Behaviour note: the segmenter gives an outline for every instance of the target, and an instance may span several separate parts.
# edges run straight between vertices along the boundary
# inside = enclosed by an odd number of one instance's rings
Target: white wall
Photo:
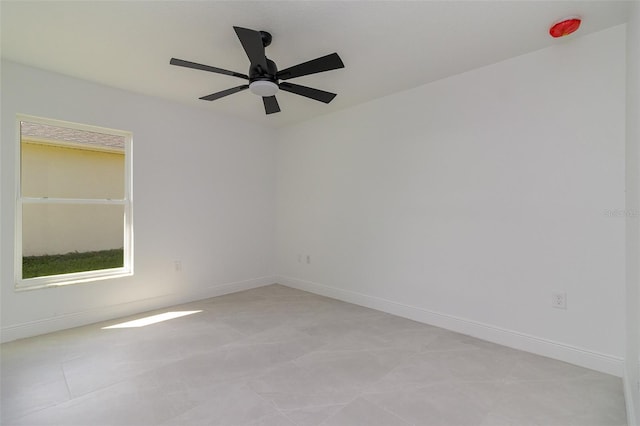
[[[282,283],[374,307],[615,374],[622,375],[624,350],[624,253],[625,33],[623,25],[591,35],[561,40],[555,46],[377,100],[283,130],[279,136],[277,160],[277,268]],[[567,292],[568,310],[551,308],[553,291]]]
[[[8,340],[104,319],[273,282],[273,259],[275,199],[274,131],[269,129],[207,111],[130,93],[9,62],[2,62],[1,205],[1,308],[2,340]],[[15,122],[17,113],[32,115],[125,130],[133,132],[133,148],[135,276],[124,279],[115,279],[51,289],[15,292],[13,278],[15,151],[16,147]],[[173,260],[182,260],[182,273],[174,272]]]
[[[632,1],[627,30],[627,98],[626,127],[627,131],[626,146],[626,208],[628,213],[626,221],[626,260],[627,264],[626,289],[626,343],[625,366],[625,391],[629,425],[639,425],[640,417],[640,301],[640,119],[640,3]]]

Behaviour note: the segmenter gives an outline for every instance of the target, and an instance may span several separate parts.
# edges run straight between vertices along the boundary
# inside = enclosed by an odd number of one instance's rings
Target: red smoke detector
[[[581,23],[581,19],[577,17],[571,17],[573,18],[568,18],[554,24],[550,27],[549,33],[552,37],[557,38],[561,37],[566,36],[574,32],[579,28]]]

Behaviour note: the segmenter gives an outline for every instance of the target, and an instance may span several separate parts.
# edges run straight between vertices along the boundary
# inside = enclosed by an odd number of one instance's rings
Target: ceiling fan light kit
[[[322,102],[329,103],[335,98],[336,94],[296,84],[279,81],[337,69],[345,67],[338,54],[334,53],[321,57],[278,71],[276,64],[265,56],[265,48],[271,44],[272,36],[266,31],[257,31],[240,27],[233,27],[250,61],[249,71],[247,75],[219,68],[174,58],[170,59],[170,64],[195,69],[232,76],[250,81],[249,84],[245,84],[201,97],[202,100],[212,101],[248,89],[253,93],[262,97],[266,115],[281,111],[275,95],[278,91],[282,90]]]
[[[264,97],[274,96],[278,91],[278,85],[274,82],[266,80],[258,80],[250,83],[249,88],[251,92],[257,95]]]

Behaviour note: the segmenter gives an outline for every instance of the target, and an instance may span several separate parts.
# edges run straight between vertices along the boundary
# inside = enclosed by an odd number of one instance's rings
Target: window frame
[[[133,136],[132,132],[113,129],[22,114],[16,114],[16,132],[17,146],[15,160],[15,227],[14,260],[15,290],[20,291],[54,287],[91,282],[101,280],[124,277],[133,275],[133,211],[132,152]],[[119,136],[124,137],[124,166],[125,178],[124,199],[94,199],[72,198],[22,197],[22,145],[21,122],[27,122]],[[23,253],[22,248],[23,233],[22,212],[24,204],[51,204],[55,205],[66,204],[88,205],[92,204],[115,205],[124,205],[123,261],[123,267],[44,276],[23,279]]]

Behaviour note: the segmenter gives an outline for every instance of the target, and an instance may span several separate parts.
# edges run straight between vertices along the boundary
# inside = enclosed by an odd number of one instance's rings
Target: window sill
[[[15,290],[17,292],[56,287],[86,283],[102,280],[125,277],[133,275],[133,271],[126,268],[111,269],[94,271],[81,272],[69,274],[47,276],[24,279],[19,279],[16,281]]]

